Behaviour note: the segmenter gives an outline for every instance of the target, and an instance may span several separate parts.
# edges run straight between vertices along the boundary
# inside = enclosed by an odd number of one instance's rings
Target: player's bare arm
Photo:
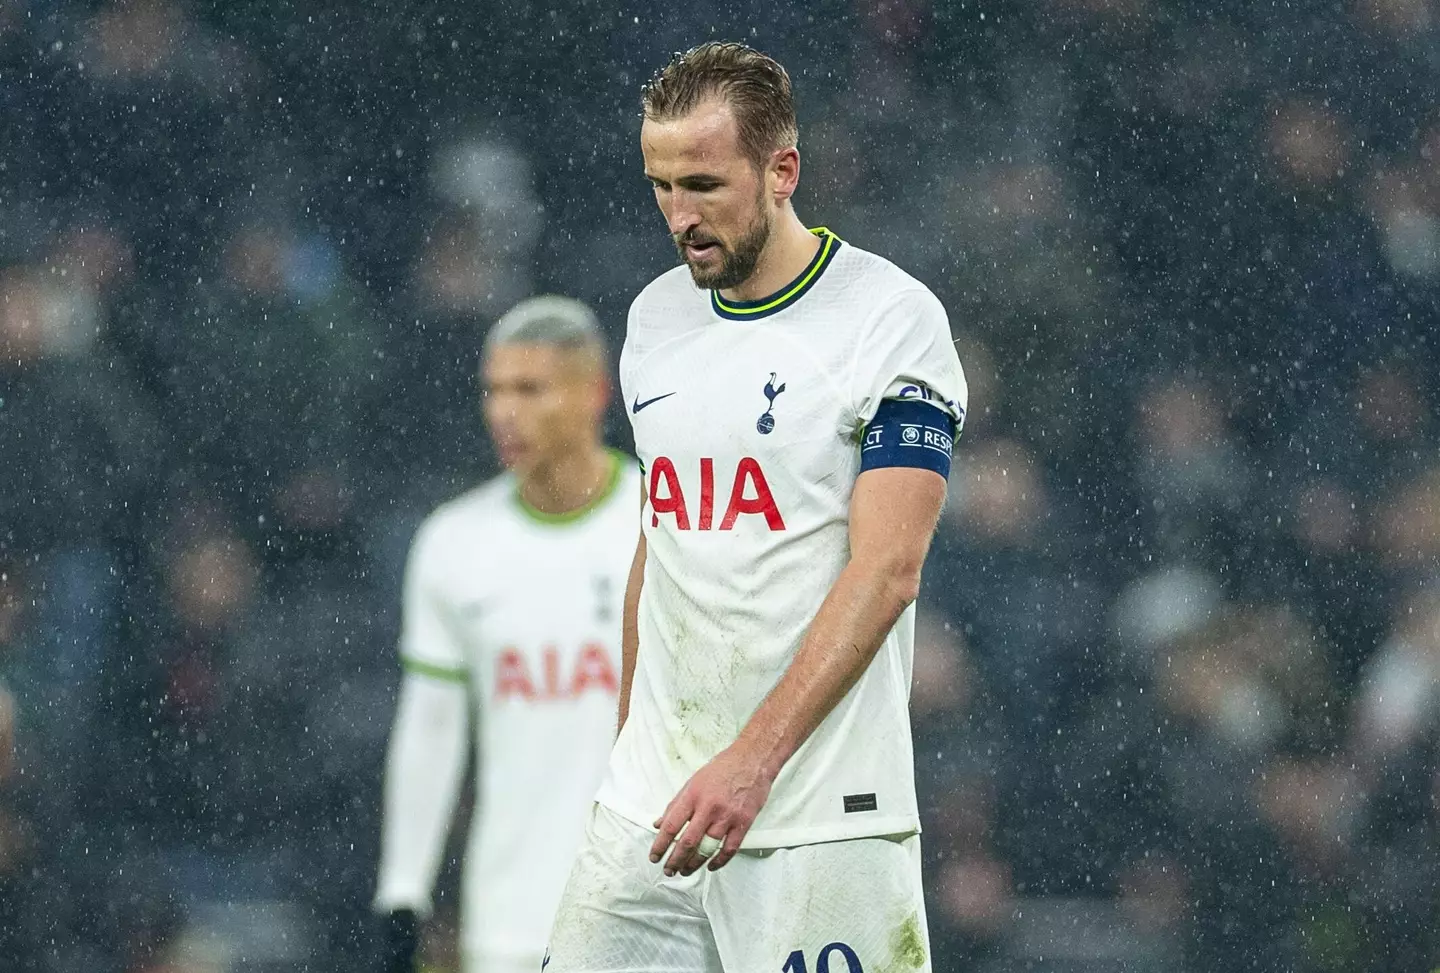
[[[622,610],[621,675],[618,697],[618,715],[617,732],[622,729],[628,717],[631,688],[638,654],[638,608],[646,558],[646,541],[642,532],[638,540],[627,583]],[[642,492],[642,510],[645,501]]]
[[[692,776],[656,823],[660,831],[651,849],[651,860],[657,862],[674,843],[665,867],[666,874],[691,874],[706,860],[695,852],[704,835],[721,841],[720,850],[709,860],[712,871],[724,866],[735,854],[766,799],[782,767],[861,677],[900,615],[917,598],[921,571],[945,498],[946,480],[931,470],[900,467],[867,470],[858,477],[851,499],[849,530],[851,558],[826,597],[792,663],[732,744]]]

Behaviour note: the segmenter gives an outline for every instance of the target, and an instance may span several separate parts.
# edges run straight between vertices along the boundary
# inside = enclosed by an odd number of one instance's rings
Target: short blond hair
[[[513,344],[537,344],[590,353],[603,365],[607,359],[605,341],[599,320],[589,306],[579,300],[557,295],[543,295],[521,301],[498,320],[486,336],[484,350],[487,355],[495,346]]]

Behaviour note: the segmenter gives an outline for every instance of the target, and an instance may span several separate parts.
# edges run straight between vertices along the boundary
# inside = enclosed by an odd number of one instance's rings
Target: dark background
[[[1179,3],[1162,0],[823,0],[813,3],[340,3],[0,0],[0,970],[204,973],[368,969],[380,767],[393,703],[399,577],[411,531],[430,508],[496,470],[478,420],[473,375],[483,329],[519,297],[552,290],[592,301],[618,345],[628,300],[674,258],[639,165],[638,86],[671,52],[712,37],[746,40],[781,59],[794,77],[801,115],[801,218],[895,260],[942,296],[971,381],[971,412],[925,586],[913,697],[936,971],[1425,971],[1440,964],[1440,468],[1435,330],[1440,323],[1440,10],[1432,0]],[[447,896],[430,945],[436,969],[450,968]]]

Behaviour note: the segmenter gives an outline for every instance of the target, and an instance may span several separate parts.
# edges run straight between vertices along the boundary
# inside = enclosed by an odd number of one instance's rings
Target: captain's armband
[[[861,447],[861,471],[890,467],[911,467],[931,470],[947,478],[950,470],[955,428],[952,418],[940,408],[922,400],[904,400],[886,399],[879,406],[874,417],[866,427]]]

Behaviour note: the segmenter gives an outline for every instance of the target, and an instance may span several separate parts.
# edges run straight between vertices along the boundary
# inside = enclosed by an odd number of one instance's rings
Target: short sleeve
[[[402,665],[408,672],[456,681],[467,680],[467,662],[463,643],[457,634],[444,597],[442,583],[445,567],[439,533],[434,523],[428,520],[420,529],[412,545],[406,568],[403,591],[400,645],[399,649]]]
[[[852,379],[851,399],[856,419],[856,430],[862,429],[873,419],[881,402],[888,399],[926,401],[949,414],[957,434],[963,425],[968,396],[966,380],[953,343],[947,315],[938,299],[928,290],[918,286],[899,294],[881,311],[857,347]]]
[[[628,312],[624,339],[622,345],[617,368],[621,398],[627,415],[633,420],[633,413],[630,404],[637,394],[634,371],[643,355],[640,347],[642,339],[640,332],[641,302],[644,296],[643,292],[633,300]]]

